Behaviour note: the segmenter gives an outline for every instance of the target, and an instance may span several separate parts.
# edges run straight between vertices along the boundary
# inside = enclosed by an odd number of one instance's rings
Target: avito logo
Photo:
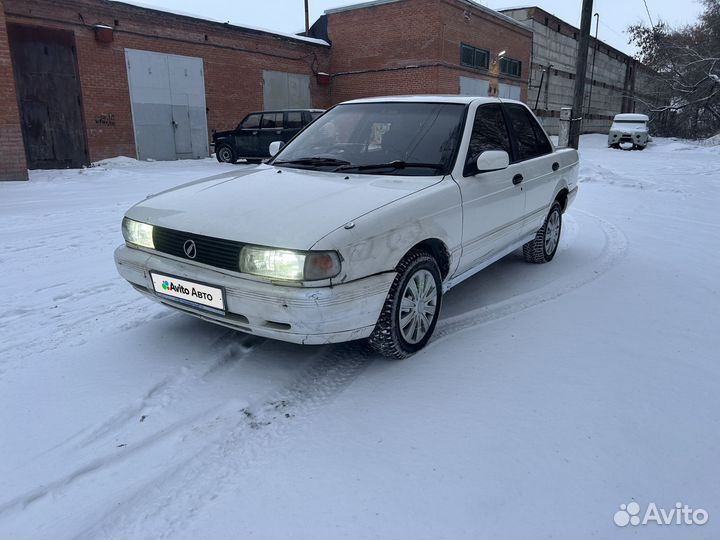
[[[162,286],[163,290],[168,291],[176,292],[187,295],[190,295],[190,290],[180,284],[176,284],[172,282],[168,282],[167,280],[162,282]]]
[[[694,509],[677,501],[674,507],[669,510],[663,508],[659,508],[654,502],[649,503],[644,513],[641,512],[641,506],[635,501],[625,504],[620,505],[620,509],[614,514],[613,519],[615,524],[620,527],[624,527],[628,525],[637,526],[652,523],[659,525],[703,525],[708,522],[709,517],[708,512],[702,508]]]

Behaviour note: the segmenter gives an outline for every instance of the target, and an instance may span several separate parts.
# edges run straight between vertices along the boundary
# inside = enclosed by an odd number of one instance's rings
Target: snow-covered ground
[[[450,292],[434,338],[426,349],[404,362],[383,360],[356,344],[304,348],[232,332],[151,303],[132,290],[116,273],[111,252],[122,240],[118,226],[125,209],[148,194],[197,178],[228,174],[242,166],[221,165],[210,160],[153,164],[118,158],[88,170],[32,172],[30,183],[0,183],[0,538],[105,537],[264,537],[556,537],[720,537],[720,285],[720,148],[659,139],[642,152],[608,150],[600,135],[582,137],[581,193],[566,218],[560,250],[551,265],[533,266],[514,253]],[[632,501],[671,510],[677,501],[709,512],[706,525],[614,525],[613,514]]]

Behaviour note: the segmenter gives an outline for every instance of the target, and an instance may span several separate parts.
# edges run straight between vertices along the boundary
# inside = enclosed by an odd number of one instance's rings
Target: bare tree
[[[695,138],[705,137],[720,132],[720,0],[702,0],[704,11],[696,24],[673,29],[661,21],[652,26],[636,25],[630,27],[631,43],[635,43],[640,50],[637,58],[652,70],[654,92],[645,97],[633,96],[643,104],[652,117],[655,130],[658,134]]]

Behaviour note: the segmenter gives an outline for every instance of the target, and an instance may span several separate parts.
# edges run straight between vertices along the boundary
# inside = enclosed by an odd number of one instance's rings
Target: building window
[[[521,75],[521,63],[520,61],[508,58],[502,58],[500,61],[500,72],[504,74],[520,77]]]
[[[487,69],[489,64],[489,51],[470,46],[465,44],[461,44],[461,64],[465,66],[481,69]]]

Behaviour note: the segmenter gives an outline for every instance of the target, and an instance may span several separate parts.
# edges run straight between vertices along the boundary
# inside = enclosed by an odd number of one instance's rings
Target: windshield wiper
[[[400,160],[396,160],[391,162],[377,164],[355,165],[350,164],[341,166],[335,169],[334,172],[347,171],[353,170],[362,171],[381,169],[390,169],[394,170],[410,168],[422,168],[431,169],[439,171],[444,168],[442,164],[432,163],[408,162]]]
[[[273,165],[292,165],[325,166],[349,166],[350,162],[346,160],[338,159],[330,157],[305,157],[292,160],[274,162]]]

